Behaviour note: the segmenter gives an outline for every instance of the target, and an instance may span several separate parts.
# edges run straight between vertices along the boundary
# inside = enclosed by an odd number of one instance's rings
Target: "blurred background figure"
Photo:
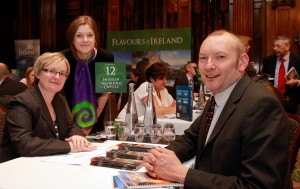
[[[146,71],[146,81],[140,85],[138,89],[136,89],[134,93],[138,116],[143,116],[145,112],[145,110],[147,99],[148,94],[147,90],[147,86],[150,81],[153,85],[153,97],[156,114],[158,115],[175,114],[176,112],[176,102],[173,98],[168,92],[166,88],[166,79],[169,73],[169,70],[164,64],[160,63],[153,63]],[[125,119],[127,104],[126,104],[118,116],[120,118]]]
[[[279,35],[274,39],[273,44],[273,48],[274,54],[271,55],[264,58],[263,62],[263,66],[262,73],[269,74],[272,79],[275,88],[285,97],[289,104],[290,109],[287,111],[291,113],[296,113],[298,107],[300,103],[300,79],[293,79],[286,81],[286,74],[293,66],[299,75],[300,71],[300,56],[290,52],[290,38],[285,35]]]
[[[136,90],[140,85],[146,81],[146,70],[150,65],[149,59],[147,58],[142,58],[142,60],[136,64],[136,68],[132,68],[132,70],[130,74],[130,80],[127,84],[127,93],[117,93],[116,95],[116,99],[118,99],[117,108],[118,112],[120,112],[124,107],[128,100],[128,93],[129,95],[128,84],[130,83],[134,83],[134,90]]]
[[[25,74],[25,78],[23,78],[19,81],[25,84],[25,86],[26,84],[28,88],[32,88],[32,87],[34,83],[34,72],[33,67],[28,67],[26,70]]]
[[[176,77],[174,85],[175,96],[174,94],[172,95],[175,99],[176,97],[176,86],[187,86],[192,85],[194,94],[194,97],[197,97],[199,94],[199,89],[200,87],[197,76],[196,75],[195,68],[197,68],[197,64],[194,62],[189,61],[184,65],[185,74],[182,74],[178,77]]]
[[[250,58],[249,53],[251,47],[250,42],[251,44],[252,40],[250,37],[243,35],[237,35],[242,42],[244,46],[245,50],[245,54],[246,52]],[[255,76],[257,75],[257,71],[255,67],[254,68],[254,63],[253,61],[249,61],[248,65],[246,69],[248,73],[248,75],[251,74],[251,76]]]
[[[11,75],[8,68],[5,64],[0,62],[0,107],[6,107],[6,106],[8,103],[10,98],[15,95],[18,94],[27,89],[26,85],[18,81],[11,79],[10,76]]]
[[[136,64],[136,73],[138,76],[138,77],[137,81],[135,85],[135,89],[137,89],[140,85],[146,81],[146,73],[147,67],[148,69],[150,65],[149,58],[143,58],[141,61]]]

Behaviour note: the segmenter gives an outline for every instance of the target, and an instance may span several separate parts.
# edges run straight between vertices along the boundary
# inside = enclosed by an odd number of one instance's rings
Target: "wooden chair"
[[[7,109],[5,108],[0,108],[0,144],[2,143],[4,136],[8,134],[7,129],[5,126],[5,117]]]
[[[290,119],[291,127],[289,130],[290,132],[290,165],[291,171],[292,171],[296,162],[299,149],[300,143],[300,116],[296,115],[297,114],[292,114],[288,113],[289,119]]]

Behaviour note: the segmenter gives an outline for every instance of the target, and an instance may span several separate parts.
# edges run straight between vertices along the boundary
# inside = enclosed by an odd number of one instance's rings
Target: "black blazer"
[[[243,76],[238,82],[229,97],[212,133],[204,147],[203,137],[205,128],[206,115],[208,111],[208,102],[203,112],[181,136],[176,138],[167,148],[173,150],[179,159],[183,162],[188,160],[196,156],[195,169],[190,168],[186,176],[184,183],[185,188],[221,189],[238,188],[246,188],[283,189],[290,188],[289,153],[289,123],[288,118],[282,107],[276,99],[259,84],[253,81],[247,76]]]
[[[56,119],[59,129],[59,139],[56,139],[56,132],[53,124],[52,119],[38,86],[34,86],[33,88],[25,91],[11,98],[8,107],[8,111],[6,115],[6,126],[9,132],[10,138],[6,138],[0,148],[1,160],[5,159],[14,158],[20,156],[39,156],[63,153],[69,153],[71,149],[69,144],[63,139],[76,135],[85,136],[80,129],[72,120],[71,114],[65,99],[61,94],[56,94],[52,102],[56,115]],[[11,154],[3,154],[1,150],[11,152]]]
[[[4,79],[0,86],[0,107],[5,107],[9,101],[9,99],[13,96],[22,92],[27,89],[27,86],[25,84],[18,81],[13,80],[8,77]]]
[[[284,95],[288,97],[290,102],[289,103],[291,108],[291,112],[294,113],[295,113],[297,108],[300,103],[300,87],[290,87],[286,86],[286,91]],[[263,66],[262,73],[264,73],[268,74],[272,77],[274,78],[275,76],[275,71],[276,67],[277,57],[276,55],[272,55],[267,57],[263,60]],[[290,54],[288,70],[290,70],[294,66],[297,71],[299,75],[300,73],[300,55]]]

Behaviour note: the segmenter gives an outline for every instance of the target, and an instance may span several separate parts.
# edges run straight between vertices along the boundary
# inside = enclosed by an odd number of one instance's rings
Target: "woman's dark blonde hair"
[[[67,37],[69,44],[70,47],[74,56],[77,57],[76,50],[73,44],[73,41],[76,33],[79,26],[82,25],[88,24],[90,26],[94,33],[96,42],[95,41],[95,46],[96,48],[98,43],[99,45],[99,35],[97,25],[94,19],[89,16],[80,16],[78,17],[70,23],[67,33]]]
[[[48,52],[44,53],[36,59],[35,63],[34,64],[34,69],[35,75],[39,75],[43,68],[47,67],[48,65],[52,65],[52,64],[56,65],[65,64],[67,68],[67,70],[66,74],[69,75],[70,71],[70,65],[68,61],[62,53],[58,52]],[[38,83],[38,80],[35,76],[35,83]]]

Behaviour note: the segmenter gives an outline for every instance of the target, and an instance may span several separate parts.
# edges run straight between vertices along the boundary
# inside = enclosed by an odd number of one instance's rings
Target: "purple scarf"
[[[97,100],[93,86],[91,75],[88,65],[89,64],[93,61],[95,53],[93,50],[91,55],[86,61],[78,60],[77,61],[74,81],[73,92],[72,113],[74,122],[76,122],[80,127],[84,128],[89,127],[93,125],[97,122],[97,118],[96,111],[98,107],[98,103]]]

